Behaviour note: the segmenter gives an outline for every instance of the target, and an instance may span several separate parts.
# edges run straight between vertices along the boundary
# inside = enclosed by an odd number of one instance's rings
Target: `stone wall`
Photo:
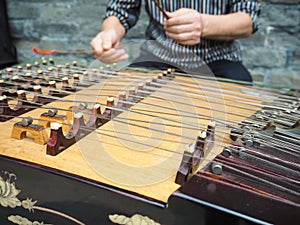
[[[100,28],[100,22],[106,7],[106,0],[65,0],[61,1],[57,0],[7,0],[9,20],[13,39],[18,51],[19,61],[28,62],[38,57],[32,53],[32,47],[40,47],[54,49],[72,50],[81,49],[90,49],[89,42],[96,34]],[[267,84],[279,84],[300,86],[300,40],[299,36],[300,22],[300,0],[267,0],[261,1],[262,9],[260,20],[261,23],[260,30],[250,38],[241,40],[243,49],[244,63],[250,70],[255,80],[262,81]],[[129,31],[125,40],[139,40],[144,38],[144,30],[147,23],[147,17],[144,11],[143,11],[139,21],[135,28]],[[91,56],[80,59],[86,63],[93,58]]]

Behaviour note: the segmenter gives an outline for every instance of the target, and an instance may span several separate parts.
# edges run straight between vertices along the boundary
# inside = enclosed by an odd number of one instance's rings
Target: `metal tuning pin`
[[[226,147],[224,147],[222,153],[221,151],[221,155],[227,158],[231,156],[232,154],[232,152],[230,148]]]
[[[223,169],[222,164],[214,162],[211,164],[211,172],[216,175],[221,175],[223,171]]]

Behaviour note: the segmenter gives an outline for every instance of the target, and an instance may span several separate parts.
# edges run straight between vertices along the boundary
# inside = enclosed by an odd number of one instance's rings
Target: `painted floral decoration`
[[[128,225],[161,225],[158,223],[146,216],[141,216],[143,215],[136,214],[131,217],[130,218],[123,215],[113,214],[115,215],[109,215],[109,219],[113,222],[117,224]]]
[[[14,208],[20,206],[21,206],[21,202],[17,197],[17,196],[20,192],[20,190],[16,189],[14,181],[15,177],[15,175],[13,174],[5,174],[8,175],[7,179],[3,179],[0,175],[0,205],[4,207],[9,207]]]

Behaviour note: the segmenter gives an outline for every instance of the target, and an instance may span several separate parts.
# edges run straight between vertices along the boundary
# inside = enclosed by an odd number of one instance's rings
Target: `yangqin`
[[[196,74],[182,73],[170,68],[163,71],[131,67],[117,69],[115,64],[94,68],[85,67],[76,62],[59,64],[51,58],[43,58],[38,62],[2,69],[0,77],[0,224],[86,224],[175,225],[228,224],[232,225],[251,224],[300,224],[300,97],[297,89],[239,82]]]

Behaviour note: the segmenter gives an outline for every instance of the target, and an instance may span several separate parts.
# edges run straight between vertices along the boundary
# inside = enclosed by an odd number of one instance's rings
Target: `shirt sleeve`
[[[252,31],[253,33],[257,31],[259,27],[258,18],[260,14],[260,4],[258,1],[254,0],[232,0],[231,3],[230,9],[230,13],[239,12],[243,12],[247,14],[251,17],[253,26],[253,30]]]
[[[141,1],[139,0],[110,0],[107,5],[107,9],[104,18],[105,19],[110,16],[116,16],[124,27],[126,31],[127,31],[137,23],[139,17],[141,5]]]

